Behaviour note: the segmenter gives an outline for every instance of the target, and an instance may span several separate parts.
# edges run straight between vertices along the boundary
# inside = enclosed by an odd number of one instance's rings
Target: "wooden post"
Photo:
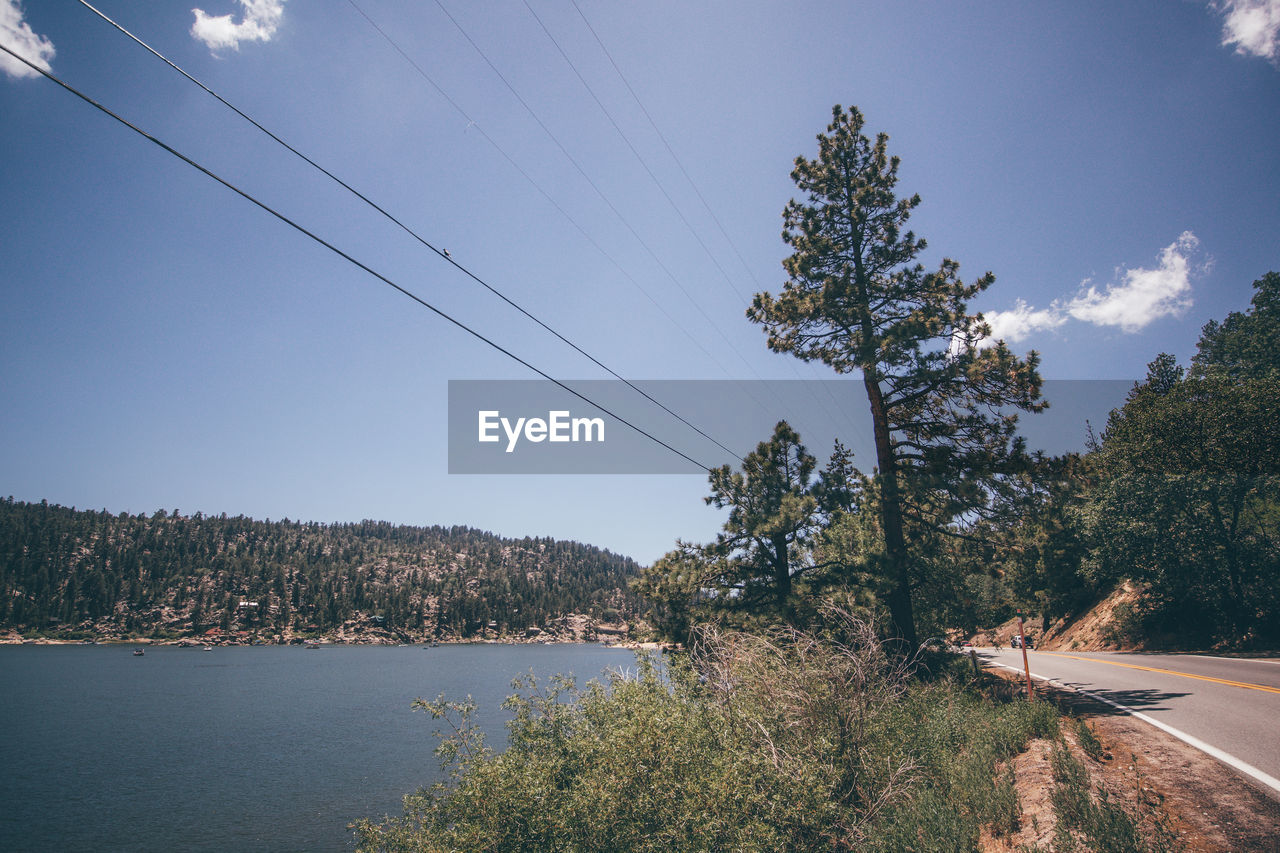
[[[1034,689],[1029,670],[1029,665],[1027,653],[1027,647],[1024,629],[1024,623],[1023,616],[1020,610],[1018,611],[1019,627],[1019,636],[1023,659],[1026,678],[1028,701],[1034,699]]]

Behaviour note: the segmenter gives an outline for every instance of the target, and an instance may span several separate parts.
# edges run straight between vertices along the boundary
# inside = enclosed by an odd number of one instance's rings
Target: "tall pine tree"
[[[873,423],[891,628],[898,637],[915,646],[915,622],[912,602],[911,543],[913,536],[942,532],[957,533],[956,520],[971,520],[999,511],[1002,477],[1026,461],[1010,409],[1040,409],[1036,353],[1018,360],[1003,343],[984,340],[990,331],[980,316],[967,313],[967,302],[995,281],[989,272],[968,285],[959,278],[957,262],[945,258],[936,271],[928,272],[915,260],[927,244],[903,228],[920,199],[896,197],[899,159],[887,155],[887,134],[871,140],[863,132],[864,118],[855,107],[846,112],[837,105],[826,133],[818,136],[818,158],[797,157],[791,177],[804,197],[785,206],[783,238],[794,251],[783,263],[789,277],[780,294],[757,293],[747,317],[765,327],[770,349],[826,363],[839,373],[861,372]]]

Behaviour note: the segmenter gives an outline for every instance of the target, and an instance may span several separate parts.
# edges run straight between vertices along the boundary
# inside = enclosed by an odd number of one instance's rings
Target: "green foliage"
[[[590,546],[547,539],[506,539],[466,527],[410,527],[370,521],[351,524],[320,524],[158,511],[150,516],[76,510],[55,505],[0,500],[0,626],[64,637],[109,631],[191,635],[212,628],[270,635],[287,629],[311,636],[348,624],[368,625],[375,614],[389,632],[406,637],[470,637],[493,621],[509,633],[548,624],[568,612],[636,614],[639,602],[625,585],[639,570],[633,561]]]
[[[1280,485],[1280,370],[1257,376],[1232,376],[1202,359],[1198,371],[1185,377],[1166,355],[1153,362],[1146,382],[1134,388],[1123,408],[1112,414],[1097,455],[1101,481],[1091,496],[1091,570],[1101,578],[1114,581],[1129,577],[1149,589],[1139,616],[1143,634],[1184,643],[1270,644],[1280,640],[1280,545],[1277,523]]]
[[[1094,484],[1093,460],[1070,454],[1043,466],[1038,474],[1038,495],[1025,505],[1025,512],[1008,537],[1011,546],[1002,563],[1007,583],[1007,603],[1001,614],[1003,618],[985,621],[986,626],[998,624],[1013,616],[1011,603],[1015,602],[1041,615],[1044,626],[1049,626],[1055,618],[1073,615],[1094,602],[1107,585],[1084,572],[1088,556],[1087,507],[1090,487]]]
[[[1112,414],[1094,457],[1099,479],[1089,496],[1087,515],[1090,551],[1086,569],[1100,584],[1129,579],[1142,583],[1147,594],[1116,628],[1117,637],[1191,646],[1222,642],[1233,646],[1270,645],[1280,641],[1280,363],[1280,275],[1272,272],[1257,281],[1250,310],[1205,325],[1189,374],[1165,353],[1151,363],[1146,381],[1134,388],[1123,407]]]
[[[740,471],[726,465],[710,472],[707,503],[729,511],[721,532],[710,545],[680,544],[643,573],[632,588],[654,605],[653,623],[668,637],[685,643],[697,623],[708,622],[735,626],[764,628],[772,624],[805,622],[821,594],[857,575],[856,561],[862,557],[836,547],[838,539],[823,534],[860,514],[866,483],[849,462],[849,455],[838,443],[829,464],[815,477],[816,461],[800,442],[800,436],[785,422],[778,422],[771,437],[746,456]]]
[[[1197,354],[1191,359],[1195,372],[1221,372],[1232,378],[1259,377],[1280,372],[1280,273],[1272,271],[1253,283],[1255,291],[1249,312],[1231,312],[1222,323],[1211,321],[1203,328]]]
[[[705,618],[700,606],[704,599],[704,579],[709,575],[705,551],[700,546],[677,541],[677,546],[642,572],[641,576],[631,581],[632,589],[648,603],[647,618],[659,635],[682,644],[691,637],[695,622]]]
[[[1118,646],[1135,646],[1147,639],[1149,631],[1138,608],[1131,602],[1122,602],[1113,609],[1110,621],[1104,628],[1104,638],[1108,644]]]
[[[462,716],[442,702],[426,704],[436,712],[456,715],[444,758],[455,771],[450,782],[408,796],[403,816],[356,826],[361,851],[528,850],[588,851],[811,850],[852,849],[881,851],[973,849],[983,824],[1011,827],[1017,802],[1008,778],[993,779],[995,762],[1008,759],[1033,736],[1056,733],[1056,713],[1046,704],[1019,702],[995,704],[945,678],[915,682],[882,651],[868,627],[828,609],[821,628],[808,632],[780,629],[764,635],[704,631],[693,654],[670,661],[664,673],[642,658],[638,676],[577,688],[561,678],[542,691],[529,679],[508,705],[514,712],[508,747],[501,755],[483,751]]]
[[[979,345],[990,331],[980,316],[967,313],[967,303],[995,281],[990,272],[967,284],[959,278],[957,262],[947,258],[931,273],[916,261],[926,243],[904,228],[920,197],[897,198],[898,160],[887,154],[887,136],[866,137],[861,112],[836,106],[815,160],[798,156],[791,176],[804,198],[787,203],[782,237],[794,251],[783,262],[789,277],[780,294],[757,293],[747,317],[765,327],[770,349],[826,363],[839,373],[861,372],[874,427],[884,567],[889,583],[885,602],[891,614],[893,632],[915,646],[914,589],[927,579],[916,576],[916,545],[959,524],[1000,515],[1006,501],[1004,478],[1030,464],[1015,433],[1016,410],[1040,410],[1036,353],[1021,361],[1001,342]]]
[[[798,434],[784,421],[777,424],[773,436],[745,458],[742,471],[736,473],[727,464],[710,472],[711,495],[705,500],[716,508],[728,508],[729,512],[723,531],[708,551],[713,557],[722,557],[728,572],[714,578],[716,592],[728,603],[731,592],[733,605],[758,610],[761,596],[770,600],[764,603],[784,613],[791,594],[793,572],[801,568],[795,561],[796,553],[804,548],[816,525],[818,504],[811,492],[810,483],[816,462],[800,442]]]
[[[1104,753],[1102,745],[1087,722],[1079,717],[1073,717],[1072,723],[1078,744],[1087,756],[1096,761],[1102,760]]]
[[[1280,355],[1280,274],[1272,272],[1257,281],[1250,309],[1205,326],[1189,371],[1168,354],[1158,355],[1122,407],[1113,412],[1086,457],[1068,457],[1040,467],[1026,487],[1021,516],[1003,532],[1008,548],[1000,559],[998,577],[970,574],[963,593],[975,606],[958,610],[952,624],[997,624],[1012,603],[1040,612],[1046,624],[1079,611],[1124,581],[1132,581],[1144,591],[1139,601],[1118,608],[1107,631],[1110,642],[1200,649],[1212,645],[1270,647],[1280,640]]]

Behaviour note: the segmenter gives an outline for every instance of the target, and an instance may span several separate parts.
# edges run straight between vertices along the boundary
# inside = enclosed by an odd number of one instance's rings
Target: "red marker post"
[[[1029,664],[1027,654],[1027,646],[1025,637],[1023,616],[1020,610],[1017,613],[1019,621],[1019,636],[1021,649],[1024,662],[1024,669],[1026,676],[1027,690],[1028,700],[1034,699],[1034,690],[1032,681],[1029,670]]]

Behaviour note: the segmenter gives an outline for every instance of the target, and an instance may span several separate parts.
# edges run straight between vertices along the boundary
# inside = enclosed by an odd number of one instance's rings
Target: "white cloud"
[[[55,54],[54,46],[47,37],[34,33],[29,24],[23,20],[24,14],[19,0],[0,0],[0,43],[47,71],[52,70],[49,61]],[[38,76],[37,72],[8,54],[0,51],[0,68],[9,75],[16,78]]]
[[[244,11],[243,18],[239,23],[233,22],[232,15],[211,16],[200,9],[193,9],[195,21],[191,29],[192,36],[201,41],[213,51],[227,48],[236,50],[242,41],[270,41],[282,20],[284,0],[238,0]]]
[[[983,316],[991,331],[989,341],[1002,340],[1012,343],[1021,341],[1036,332],[1061,326],[1067,319],[1059,309],[1056,302],[1048,309],[1034,309],[1021,299],[1016,299],[1014,309],[1004,311],[984,312]]]
[[[1079,294],[1064,306],[1073,318],[1103,326],[1117,326],[1127,333],[1137,332],[1155,320],[1168,316],[1176,316],[1191,305],[1190,292],[1190,255],[1199,245],[1198,239],[1189,231],[1184,231],[1175,242],[1161,251],[1158,268],[1150,269],[1137,268],[1118,272],[1121,283],[1107,284],[1105,291],[1100,291],[1085,281]]]
[[[1057,329],[1071,318],[1101,326],[1117,326],[1127,333],[1137,332],[1156,319],[1178,314],[1191,305],[1190,280],[1195,271],[1190,259],[1200,243],[1191,231],[1184,231],[1172,245],[1160,251],[1158,268],[1117,270],[1118,284],[1109,284],[1103,292],[1084,281],[1078,294],[1068,301],[1056,299],[1046,309],[1037,309],[1018,298],[1011,310],[983,312],[983,319],[991,331],[987,337],[977,337],[971,330],[967,333],[957,330],[948,346],[953,355],[971,344],[978,349],[988,348],[1000,340],[1017,343],[1038,332]]]
[[[1214,9],[1224,14],[1222,45],[1234,47],[1237,54],[1261,57],[1280,67],[1280,0],[1224,0],[1213,4]]]

